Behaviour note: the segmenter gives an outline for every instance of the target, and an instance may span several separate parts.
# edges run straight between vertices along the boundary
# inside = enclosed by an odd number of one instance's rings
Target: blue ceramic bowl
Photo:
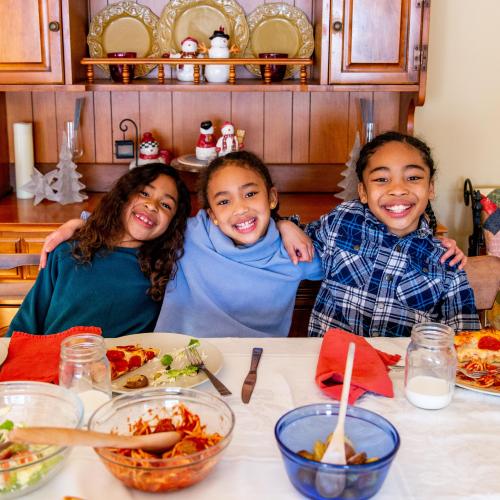
[[[322,463],[304,458],[296,453],[301,450],[312,451],[315,440],[325,441],[329,433],[333,431],[338,418],[339,405],[326,403],[303,406],[288,412],[279,419],[275,427],[275,435],[290,480],[296,489],[309,498],[318,499],[326,498],[319,493],[316,486],[316,477],[319,470],[323,479],[331,475],[333,481],[340,475],[345,476],[345,488],[338,498],[343,499],[366,499],[375,495],[383,483],[400,444],[399,434],[391,423],[376,413],[356,407],[348,407],[345,425],[346,435],[353,443],[356,452],[366,452],[368,458],[377,457],[376,461],[360,465],[337,465]]]

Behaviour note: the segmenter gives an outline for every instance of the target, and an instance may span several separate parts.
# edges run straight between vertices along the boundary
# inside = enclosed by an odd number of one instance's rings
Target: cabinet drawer
[[[0,238],[0,253],[16,253],[20,251],[21,247],[21,242],[20,238],[17,238]],[[0,269],[0,279],[21,279],[22,277],[21,268],[16,268],[14,269]]]

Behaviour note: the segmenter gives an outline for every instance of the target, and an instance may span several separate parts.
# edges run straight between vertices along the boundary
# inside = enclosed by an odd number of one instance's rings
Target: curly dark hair
[[[423,161],[430,169],[430,178],[432,180],[436,172],[434,161],[432,157],[431,150],[427,144],[418,138],[395,131],[388,131],[377,136],[363,146],[360,152],[359,157],[356,163],[356,171],[359,181],[362,182],[362,176],[370,158],[380,147],[390,142],[398,142],[406,144],[415,148],[420,154]],[[429,225],[434,235],[437,227],[436,218],[430,202],[428,202],[425,212],[429,220]]]
[[[141,271],[150,279],[151,286],[146,292],[154,301],[161,301],[164,295],[167,282],[174,277],[177,269],[176,262],[183,254],[184,236],[187,220],[191,211],[190,193],[175,168],[159,163],[154,163],[133,169],[118,179],[112,188],[101,200],[98,206],[93,212],[84,226],[74,233],[72,244],[72,255],[80,263],[89,263],[97,253],[104,254],[111,251],[116,243],[117,239],[121,237],[125,229],[123,225],[122,215],[130,198],[156,179],[161,175],[165,175],[173,179],[178,190],[177,210],[166,231],[158,237],[152,240],[144,242],[138,249],[138,259]]]
[[[211,178],[215,172],[228,165],[233,165],[255,171],[264,181],[268,194],[274,186],[270,173],[267,167],[257,155],[248,151],[239,151],[230,153],[224,156],[214,159],[200,175],[198,185],[198,197],[200,206],[205,209],[210,208],[208,197],[208,186]],[[271,217],[276,221],[280,220],[279,211],[279,201],[275,208],[271,209]]]

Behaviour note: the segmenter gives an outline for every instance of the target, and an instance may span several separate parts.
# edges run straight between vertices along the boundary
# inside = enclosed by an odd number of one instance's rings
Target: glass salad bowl
[[[76,395],[67,389],[56,385],[39,382],[0,382],[0,433],[4,442],[9,429],[18,426],[51,426],[77,428],[81,425],[83,414],[83,405]],[[24,445],[14,444],[0,451],[0,499],[21,497],[38,488],[44,484],[61,470],[69,454],[70,449],[66,447],[47,445]]]

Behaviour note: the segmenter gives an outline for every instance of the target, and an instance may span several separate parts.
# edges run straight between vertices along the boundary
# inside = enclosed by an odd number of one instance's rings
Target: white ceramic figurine
[[[198,57],[198,41],[191,37],[187,37],[181,42],[181,46],[182,52],[169,55],[172,58],[190,58],[194,59]],[[177,67],[177,79],[181,81],[188,82],[194,81],[194,66],[190,64],[178,64]]]
[[[147,165],[145,164],[161,162],[159,163],[165,163],[165,160],[160,156],[159,147],[159,143],[155,139],[151,132],[145,132],[142,137],[141,142],[139,148],[138,166]],[[136,167],[135,160],[131,161],[129,168],[132,169]]]
[[[214,133],[214,128],[212,122],[209,120],[202,122],[200,126],[200,134],[198,140],[196,144],[196,159],[203,161],[209,161],[217,156],[216,145]]]
[[[219,30],[215,30],[213,34],[210,38],[211,42],[211,47],[207,50],[204,44],[200,44],[200,52],[204,53],[208,52],[209,58],[229,58],[231,53],[239,52],[239,49],[235,45],[228,49],[229,36],[224,32],[224,28],[222,25]],[[205,77],[208,82],[215,83],[224,83],[228,81],[229,77],[229,65],[205,65]]]
[[[221,128],[222,136],[218,140],[216,146],[218,156],[224,156],[229,153],[238,151],[240,149],[240,145],[235,134],[234,126],[231,122],[225,121]]]

